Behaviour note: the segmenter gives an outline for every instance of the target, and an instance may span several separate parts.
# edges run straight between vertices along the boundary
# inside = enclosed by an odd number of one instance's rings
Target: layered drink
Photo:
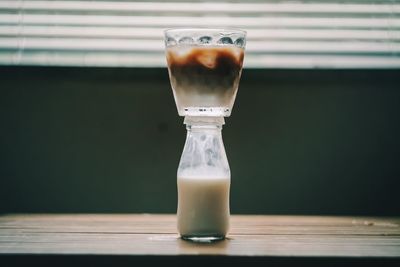
[[[166,48],[166,54],[171,84],[179,114],[182,116],[230,116],[239,84],[243,62],[244,54],[244,49],[232,43],[233,44],[215,45],[206,45],[178,44],[170,46]]]

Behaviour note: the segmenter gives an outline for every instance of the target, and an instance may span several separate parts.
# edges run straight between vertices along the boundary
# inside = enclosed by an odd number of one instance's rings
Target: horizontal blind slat
[[[66,66],[99,66],[122,67],[161,67],[165,68],[165,62],[164,53],[144,55],[141,53],[99,53],[73,51],[67,53],[47,52],[9,53],[0,50],[0,65],[7,65],[11,64],[18,65],[43,65]],[[250,54],[245,56],[245,68],[249,67],[256,68],[352,68],[400,68],[400,58],[390,58],[383,56],[364,57],[350,56],[308,55],[265,55],[263,56]]]
[[[0,38],[0,49],[6,49],[43,50],[70,50],[127,51],[155,51],[164,52],[164,44],[157,40],[127,40],[103,39],[103,40],[83,38],[70,39],[48,38],[8,38]],[[270,41],[266,42],[262,41],[254,41],[247,44],[246,51],[249,53],[341,53],[350,53],[354,54],[361,53],[386,53],[391,54],[400,52],[400,43],[356,42],[336,42],[332,41],[328,42],[314,41]]]
[[[274,13],[343,13],[366,14],[386,14],[389,12],[400,12],[400,5],[394,4],[381,4],[377,5],[371,4],[360,4],[334,3],[292,3],[288,2],[278,3],[215,3],[211,2],[195,3],[181,3],[174,5],[170,3],[160,2],[111,2],[103,1],[94,3],[93,1],[25,1],[21,3],[20,1],[0,1],[0,9],[9,10],[18,10],[22,8],[26,11],[40,11],[44,12],[59,11],[74,11],[97,12],[101,11],[114,12],[182,12],[186,13],[197,12],[222,12],[227,14],[232,13],[261,13],[265,12]]]
[[[77,37],[106,38],[120,38],[143,39],[156,39],[162,42],[164,28],[146,28],[140,27],[132,28],[110,27],[103,26],[99,27],[83,26],[85,27],[65,26],[59,26],[55,25],[47,26],[40,26],[24,25],[23,27],[19,25],[0,25],[0,36],[39,37],[69,37],[73,38]],[[332,29],[328,31],[324,29],[251,29],[247,29],[248,36],[248,40],[292,39],[300,39],[321,40],[321,39],[332,40],[400,40],[400,34],[390,34],[390,31],[381,29],[371,30],[345,29],[347,30],[337,29]]]
[[[7,1],[0,1],[0,65],[47,65],[152,67],[165,65],[163,29],[173,27],[196,27],[211,26],[244,28],[248,32],[245,67],[256,68],[400,68],[400,2],[386,0],[378,2],[364,1],[291,1],[279,0],[271,2],[259,1],[243,2],[207,1],[156,2],[143,0],[139,1],[57,1]]]
[[[260,28],[267,27],[287,27],[298,28],[302,27],[325,28],[334,28],[338,27],[345,28],[400,28],[400,18],[376,18],[372,17],[364,18],[344,18],[330,17],[332,18],[284,17],[275,18],[269,17],[240,17],[240,18],[216,16],[193,17],[175,16],[118,16],[96,15],[80,15],[36,14],[2,14],[0,17],[0,24],[13,25],[13,24],[36,25],[71,25],[82,26],[89,25],[98,26],[102,25],[115,26],[140,26],[187,27],[188,25],[205,27],[211,25],[245,27],[256,27]]]

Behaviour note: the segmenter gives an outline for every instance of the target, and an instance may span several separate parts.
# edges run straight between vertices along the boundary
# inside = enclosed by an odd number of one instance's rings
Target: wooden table
[[[7,263],[7,266],[38,263],[42,266],[76,266],[83,265],[132,266],[136,263],[145,263],[157,265],[175,264],[179,265],[216,263],[214,264],[233,263],[259,265],[269,264],[282,266],[304,264],[313,266],[340,265],[383,265],[400,266],[400,218],[335,217],[319,216],[251,216],[235,215],[231,216],[231,229],[228,239],[210,244],[199,244],[181,240],[176,231],[176,215],[152,215],[148,214],[132,215],[97,215],[93,214],[53,215],[44,214],[42,215],[0,215],[0,263]]]

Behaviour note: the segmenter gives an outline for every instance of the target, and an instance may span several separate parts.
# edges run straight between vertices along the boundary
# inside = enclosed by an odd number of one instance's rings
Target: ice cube
[[[193,38],[186,36],[187,37],[183,37],[179,40],[179,44],[190,44],[194,43],[194,42]]]
[[[238,62],[242,62],[243,58],[243,50],[238,48],[237,48],[233,50],[232,53],[235,57],[235,58],[237,61]]]
[[[243,38],[238,38],[234,43],[235,45],[241,48],[244,48],[245,44],[245,39]]]
[[[168,37],[165,42],[166,42],[166,46],[168,47],[169,46],[175,46],[177,43],[175,39],[171,37]]]
[[[203,36],[199,38],[198,41],[200,44],[210,44],[212,40],[212,37],[208,36]]]
[[[174,54],[178,57],[183,58],[187,56],[192,50],[192,48],[190,47],[180,46],[176,46],[174,50]]]
[[[218,54],[218,52],[214,50],[207,50],[209,49],[202,51],[202,53],[199,53],[196,58],[197,58],[197,61],[207,68],[214,68],[216,64],[216,58]]]
[[[231,38],[229,37],[223,37],[219,39],[218,42],[220,44],[233,44],[233,42]]]

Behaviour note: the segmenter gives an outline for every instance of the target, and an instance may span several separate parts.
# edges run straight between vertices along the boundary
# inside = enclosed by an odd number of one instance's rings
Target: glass
[[[187,130],[186,141],[177,172],[178,202],[177,216],[178,220],[178,231],[183,239],[199,242],[208,242],[224,239],[229,229],[229,198],[231,174],[223,143],[221,130],[224,123],[224,117],[230,116],[237,92],[243,64],[246,33],[240,30],[228,29],[172,29],[165,31],[166,56],[171,85],[179,115],[184,117]]]
[[[179,116],[230,116],[235,99],[240,79],[244,55],[245,39],[246,34],[245,31],[224,29],[172,29],[165,32],[166,55],[171,85],[178,110]]]

